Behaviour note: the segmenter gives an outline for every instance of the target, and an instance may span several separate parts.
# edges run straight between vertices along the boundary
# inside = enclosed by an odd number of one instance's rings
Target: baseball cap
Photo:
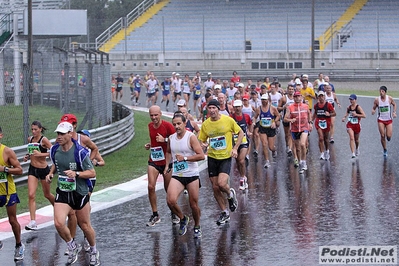
[[[221,89],[221,85],[220,84],[216,84],[214,87],[215,91],[217,89]]]
[[[210,72],[207,73],[208,77],[209,76],[213,74]]]
[[[300,79],[298,77],[295,81],[295,84],[300,85],[302,85],[302,83]]]
[[[180,99],[177,103],[177,106],[185,106],[186,105],[186,101],[184,99]]]
[[[172,75],[175,75],[176,73],[177,72],[172,72]]]
[[[350,100],[357,100],[357,96],[355,94],[351,94],[349,97]]]
[[[59,123],[66,122],[71,123],[69,124],[77,123],[77,119],[75,115],[71,114],[64,114],[61,118]]]
[[[60,133],[64,133],[73,132],[73,127],[71,123],[67,122],[63,122],[59,123],[55,131],[54,132]]]
[[[321,95],[325,96],[325,95],[324,91],[319,91],[318,94],[318,96],[322,96]]]
[[[234,107],[238,107],[243,105],[242,101],[240,100],[235,100],[233,104]]]
[[[180,76],[180,74],[178,73],[174,74],[177,76]]]
[[[307,74],[303,74],[302,77],[302,78],[306,78],[307,80],[308,76]]]
[[[78,133],[83,134],[89,137],[92,135],[90,134],[89,130],[84,129],[77,132]]]
[[[299,91],[295,91],[293,96],[301,96],[301,93]]]
[[[243,100],[249,100],[250,97],[249,94],[244,94],[242,97]]]
[[[268,100],[268,95],[269,94],[265,93],[263,95],[262,93],[261,100]]]
[[[220,104],[218,100],[214,99],[213,99],[208,103],[207,107],[208,105],[208,107],[212,105],[215,106],[220,110]]]
[[[242,87],[243,89],[244,85],[243,83],[239,83],[238,86],[238,87]]]

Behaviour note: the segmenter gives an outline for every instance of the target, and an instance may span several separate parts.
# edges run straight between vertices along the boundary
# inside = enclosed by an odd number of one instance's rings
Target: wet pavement
[[[308,171],[301,175],[284,152],[285,145],[282,131],[278,136],[278,156],[269,169],[263,169],[263,159],[257,163],[251,158],[248,170],[249,189],[244,192],[238,190],[238,170],[231,170],[231,185],[236,188],[239,204],[237,211],[231,214],[230,223],[218,227],[215,222],[219,214],[218,208],[213,196],[206,169],[201,172],[200,206],[202,211],[201,222],[203,236],[200,241],[193,240],[193,222],[191,221],[187,235],[178,236],[178,226],[172,226],[163,190],[157,191],[159,211],[162,221],[154,227],[144,226],[152,212],[146,195],[108,209],[101,210],[92,214],[92,222],[97,234],[97,245],[103,265],[318,265],[319,245],[396,245],[399,239],[398,194],[398,153],[395,149],[399,143],[398,119],[394,121],[394,130],[393,139],[388,144],[389,156],[385,159],[383,155],[375,116],[371,116],[372,98],[363,98],[357,100],[366,112],[367,118],[362,120],[362,130],[360,138],[360,154],[358,159],[352,161],[349,146],[349,139],[341,119],[349,102],[346,97],[340,95],[339,99],[344,108],[337,110],[335,141],[331,146],[331,161],[320,161],[316,132],[312,132],[310,139],[310,150],[308,160]],[[63,255],[66,245],[58,236],[53,226],[31,233],[23,234],[23,241],[26,245],[25,259],[22,265],[65,265],[67,257]],[[13,258],[14,238],[9,238],[3,241],[5,246],[0,252],[0,265],[14,265]],[[187,195],[182,195],[180,201],[183,211],[191,216]],[[82,252],[80,258],[74,265],[89,265]],[[77,241],[83,241],[82,233],[78,229]]]

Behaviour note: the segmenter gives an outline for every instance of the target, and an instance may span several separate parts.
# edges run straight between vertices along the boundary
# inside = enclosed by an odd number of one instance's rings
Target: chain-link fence
[[[0,125],[4,134],[2,142],[8,146],[18,146],[26,143],[27,135],[31,134],[30,130],[31,124],[34,120],[40,120],[43,126],[48,128],[48,132],[45,133],[48,138],[55,138],[53,131],[63,113],[74,113],[78,119],[78,129],[91,129],[112,123],[111,73],[111,66],[106,62],[97,63],[97,55],[93,55],[95,60],[85,54],[72,54],[65,50],[53,48],[50,52],[46,51],[35,51],[33,55],[33,69],[22,63],[23,59],[22,55],[17,53],[12,48],[6,48],[0,55],[0,73],[4,73],[0,77]]]

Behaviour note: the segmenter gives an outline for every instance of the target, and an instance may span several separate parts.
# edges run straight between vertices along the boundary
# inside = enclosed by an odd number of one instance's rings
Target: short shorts
[[[49,166],[48,166],[45,168],[37,168],[31,165],[29,166],[28,175],[34,176],[40,180],[45,180],[46,176],[49,174],[50,170]]]
[[[58,187],[56,190],[55,202],[60,203],[68,204],[72,209],[76,210],[80,210],[90,201],[90,197],[87,193],[87,195],[82,195],[75,191],[69,192],[61,191]]]
[[[215,177],[219,175],[221,173],[225,173],[228,175],[230,174],[231,162],[231,157],[226,159],[223,159],[219,160],[208,156],[208,171],[209,177]]]

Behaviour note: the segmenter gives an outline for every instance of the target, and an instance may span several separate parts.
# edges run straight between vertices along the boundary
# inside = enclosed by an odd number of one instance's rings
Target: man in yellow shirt
[[[301,94],[304,98],[305,103],[309,106],[310,111],[312,111],[313,105],[313,99],[316,99],[316,96],[314,91],[313,88],[309,87],[308,85],[308,81],[306,80],[302,80],[302,87],[300,90]]]
[[[227,208],[223,194],[227,195],[230,211],[233,212],[237,209],[238,203],[235,190],[229,186],[229,177],[231,165],[231,157],[237,158],[238,154],[237,150],[241,143],[244,136],[243,132],[239,125],[231,117],[223,115],[219,113],[220,108],[220,104],[217,100],[213,99],[207,105],[209,116],[207,120],[203,122],[198,138],[202,147],[208,147],[208,169],[209,177],[211,181],[215,198],[219,206],[222,211],[217,222],[218,225],[224,224],[230,220],[229,212]],[[238,134],[238,137],[233,148],[232,139],[232,134]],[[209,144],[206,142],[209,137]]]

